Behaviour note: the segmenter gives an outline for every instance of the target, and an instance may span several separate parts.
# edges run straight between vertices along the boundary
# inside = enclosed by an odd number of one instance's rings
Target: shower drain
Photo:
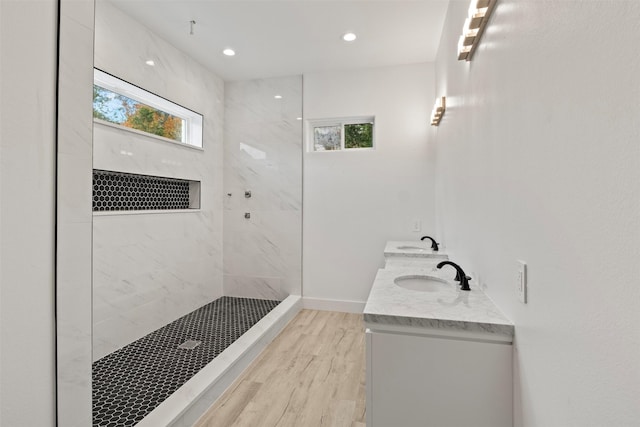
[[[179,347],[176,348],[183,349],[192,350],[198,346],[202,343],[201,341],[193,340],[188,340],[177,346]]]

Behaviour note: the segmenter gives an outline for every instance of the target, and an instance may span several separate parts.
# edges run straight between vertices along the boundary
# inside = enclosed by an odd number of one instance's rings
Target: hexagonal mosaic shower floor
[[[136,424],[276,306],[280,301],[227,297],[222,297],[202,307],[93,363],[93,427],[132,426]],[[189,340],[202,342],[193,349],[178,347]]]

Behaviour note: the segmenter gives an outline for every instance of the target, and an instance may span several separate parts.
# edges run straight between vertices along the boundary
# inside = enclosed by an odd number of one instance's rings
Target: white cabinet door
[[[512,415],[512,346],[507,343],[494,343],[434,337],[375,332],[367,331],[367,427],[509,427],[513,426]]]

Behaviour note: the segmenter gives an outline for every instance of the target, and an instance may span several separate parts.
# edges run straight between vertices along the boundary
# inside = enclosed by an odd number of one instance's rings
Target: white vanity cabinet
[[[454,272],[413,267],[378,269],[364,312],[366,335],[366,397],[367,427],[513,427],[512,369],[512,349],[514,326],[482,291],[472,285],[470,291],[462,291],[458,283],[452,280]],[[417,280],[414,285],[406,286],[406,279]]]
[[[485,335],[459,334],[448,336],[440,331],[421,330],[414,328],[385,330],[368,328],[366,332],[367,372],[366,382],[367,390],[367,427],[512,427],[512,346],[510,340],[487,340]]]

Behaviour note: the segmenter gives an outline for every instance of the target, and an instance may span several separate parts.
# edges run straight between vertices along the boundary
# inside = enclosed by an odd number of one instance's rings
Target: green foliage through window
[[[183,119],[152,107],[94,84],[93,91],[93,117],[105,121],[181,142],[184,123]]]
[[[344,143],[345,149],[354,148],[369,148],[373,147],[373,123],[362,123],[358,124],[344,124]]]

